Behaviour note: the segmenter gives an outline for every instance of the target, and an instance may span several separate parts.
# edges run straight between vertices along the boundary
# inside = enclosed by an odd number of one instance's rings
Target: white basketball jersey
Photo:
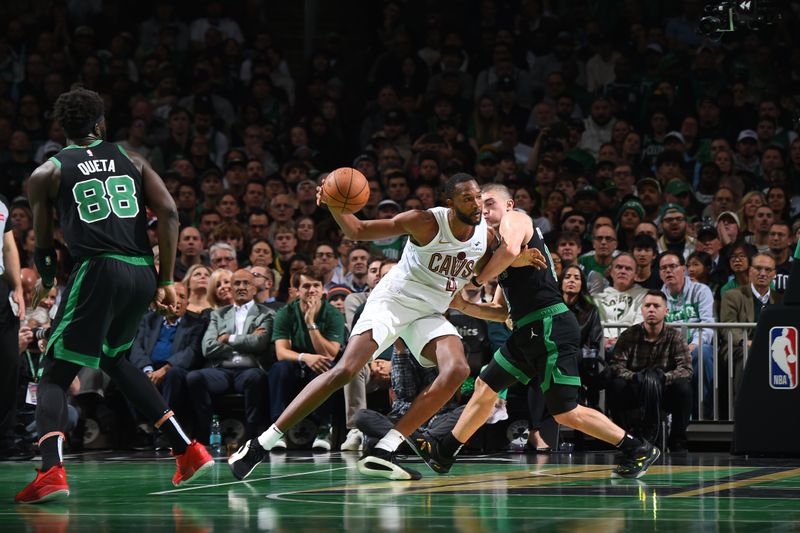
[[[484,219],[476,226],[472,237],[466,241],[460,241],[453,236],[448,221],[448,208],[436,207],[429,210],[434,216],[438,224],[439,230],[435,237],[425,246],[415,245],[410,237],[407,241],[400,261],[377,285],[373,292],[391,291],[420,300],[422,305],[437,313],[445,313],[455,293],[463,288],[474,274],[474,265],[485,253],[487,246],[487,227]]]

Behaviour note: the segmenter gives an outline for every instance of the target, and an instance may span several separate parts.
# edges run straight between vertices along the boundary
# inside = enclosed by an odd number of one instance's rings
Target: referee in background
[[[18,346],[18,337],[21,318],[25,317],[25,306],[20,275],[20,259],[9,217],[9,210],[6,204],[0,201],[0,229],[3,235],[2,253],[0,257],[0,460],[29,459],[33,455],[29,450],[27,454],[22,448],[17,446],[15,434],[20,356]]]

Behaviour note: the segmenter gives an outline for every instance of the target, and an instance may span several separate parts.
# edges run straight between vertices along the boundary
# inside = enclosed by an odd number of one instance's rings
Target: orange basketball
[[[370,191],[367,180],[361,172],[353,168],[347,167],[342,167],[331,172],[324,180],[323,189],[325,202],[331,209],[347,213],[354,213],[360,210],[369,199]]]

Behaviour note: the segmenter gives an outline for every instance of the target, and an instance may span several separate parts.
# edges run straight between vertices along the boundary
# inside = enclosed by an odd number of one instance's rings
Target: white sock
[[[283,437],[283,433],[279,430],[275,424],[273,424],[263,433],[259,436],[257,440],[261,447],[268,451],[272,449],[277,442]]]
[[[389,452],[394,452],[401,444],[405,438],[401,433],[394,429],[391,429],[378,443],[375,448],[380,448]]]

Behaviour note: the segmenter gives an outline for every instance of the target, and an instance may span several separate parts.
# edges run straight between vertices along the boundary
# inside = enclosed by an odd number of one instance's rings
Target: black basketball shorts
[[[75,265],[62,295],[61,302],[48,343],[47,351],[56,358],[93,368],[98,368],[101,356],[113,358],[127,351],[132,344],[142,317],[154,297],[157,286],[157,277],[152,257],[137,257],[109,253],[87,259]]]

